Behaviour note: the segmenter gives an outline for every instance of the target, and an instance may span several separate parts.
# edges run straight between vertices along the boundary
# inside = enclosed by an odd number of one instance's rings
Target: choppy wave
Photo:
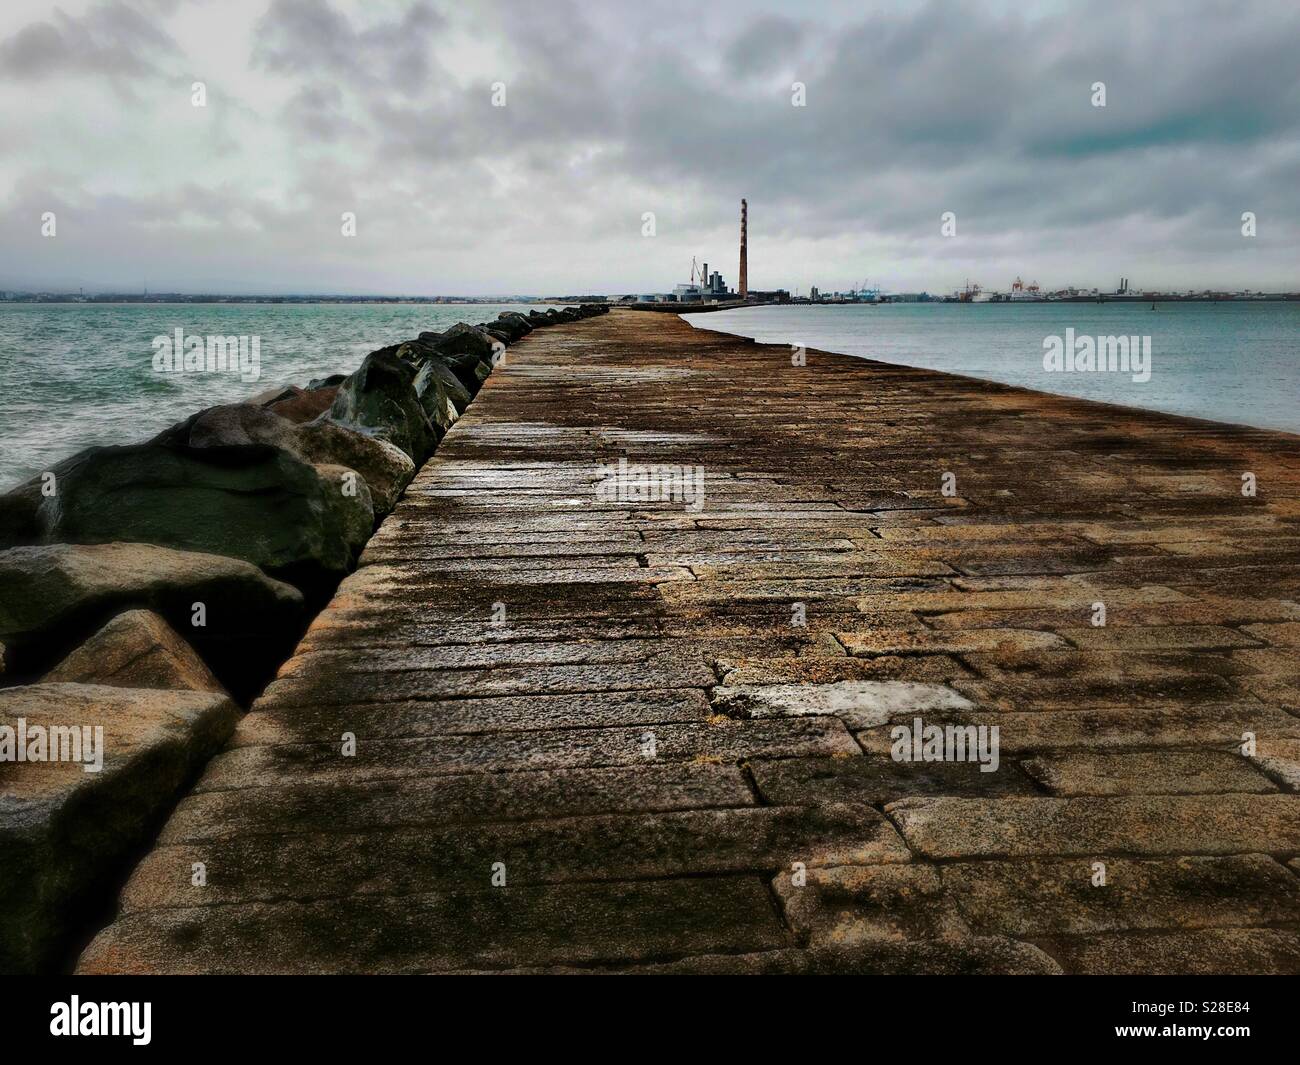
[[[0,491],[42,471],[83,447],[141,441],[206,406],[238,401],[278,384],[305,384],[310,378],[354,370],[368,352],[427,330],[441,330],[458,321],[485,321],[505,309],[531,309],[514,305],[198,304],[0,304]],[[248,384],[233,374],[161,374],[153,371],[153,337],[172,334],[179,327],[187,334],[260,337],[260,380]]]

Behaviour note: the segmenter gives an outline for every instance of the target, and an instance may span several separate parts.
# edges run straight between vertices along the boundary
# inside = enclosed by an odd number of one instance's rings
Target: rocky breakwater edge
[[[503,313],[488,324],[460,325],[371,352],[355,372],[264,392],[246,401],[204,409],[143,443],[87,449],[0,497],[0,973],[51,972],[68,966],[82,942],[107,919],[121,879],[208,759],[224,745],[244,709],[292,651],[310,621],[353,567],[365,543],[496,367],[506,348],[537,328],[606,313],[605,305],[585,304],[560,310]]]

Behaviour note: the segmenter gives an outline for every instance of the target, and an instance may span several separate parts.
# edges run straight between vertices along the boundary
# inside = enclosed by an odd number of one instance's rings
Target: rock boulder
[[[0,548],[38,543],[42,533],[39,517],[40,509],[45,497],[42,492],[42,478],[35,477],[0,495]],[[57,476],[64,464],[56,465],[52,471]]]
[[[438,428],[440,437],[446,433],[459,417],[460,413],[448,391],[442,375],[446,372],[446,367],[437,358],[427,360],[418,371],[414,382],[414,386],[420,402],[431,422]]]
[[[463,413],[468,406],[472,397],[450,366],[432,346],[420,341],[413,341],[401,346],[401,354],[417,368],[417,381],[415,386],[419,394],[427,388],[427,382],[418,382],[418,373],[424,373],[437,379],[456,410],[457,414]]]
[[[338,373],[321,378],[313,379],[308,382],[307,391],[313,391],[318,389],[331,387],[335,388],[346,380],[347,374]]]
[[[149,610],[139,609],[120,613],[61,662],[44,679],[44,683],[59,682],[102,685],[127,688],[225,692],[198,655],[161,616]]]
[[[394,444],[384,438],[356,432],[332,420],[324,418],[297,427],[292,446],[304,459],[318,466],[331,465],[357,471],[368,487],[376,521],[393,509],[404,490],[416,473],[416,465],[409,456]]]
[[[511,334],[511,342],[517,341],[530,332],[533,327],[526,316],[518,312],[511,312],[507,311],[499,314],[496,327],[506,329]]]
[[[114,891],[132,857],[150,840],[185,785],[230,736],[240,713],[235,703],[221,693],[145,690],[82,684],[42,684],[0,690],[0,743],[16,747],[21,729],[27,760],[0,762],[0,973],[51,973],[63,964],[89,918]],[[48,739],[60,730],[59,754],[80,756],[80,760],[39,760],[34,756],[36,728]],[[85,771],[101,756],[99,771]]]
[[[266,409],[293,423],[301,423],[313,420],[329,409],[337,395],[337,385],[307,389],[293,388],[288,393],[264,405]]]
[[[0,550],[0,642],[6,644],[9,674],[34,678],[56,663],[122,610],[140,606],[160,614],[178,633],[183,633],[227,690],[242,700],[258,688],[295,645],[307,621],[303,595],[293,587],[268,578],[256,567],[240,560],[135,543],[92,545],[50,545]],[[202,604],[202,625],[196,625],[196,604]]]
[[[281,446],[262,442],[236,443],[244,429],[237,416],[204,418],[206,411],[145,444],[90,449],[74,457],[60,476],[57,496],[43,501],[38,512],[44,542],[74,543],[150,543],[178,549],[225,555],[255,564],[274,576],[316,591],[331,585],[349,570],[374,525],[373,508],[365,482],[334,465],[313,465]],[[246,405],[240,405],[251,422],[259,416],[276,417]],[[292,425],[279,420],[286,436]]]
[[[338,386],[337,396],[324,418],[360,432],[387,440],[406,454],[419,467],[432,452],[440,438],[437,429],[429,420],[413,387],[417,369],[397,356],[392,347],[369,353],[359,369]]]
[[[391,510],[406,485],[414,475],[415,467],[409,457],[388,441],[359,432],[323,418],[296,426],[269,409],[243,404],[231,404],[206,409],[168,430],[159,438],[193,447],[224,447],[264,444],[289,451],[310,464],[343,466],[359,473],[368,486],[375,515],[382,515]]]
[[[492,370],[494,364],[493,359],[501,349],[501,342],[480,329],[459,322],[445,333],[421,332],[419,339],[439,358],[446,363],[471,396],[475,395]]]

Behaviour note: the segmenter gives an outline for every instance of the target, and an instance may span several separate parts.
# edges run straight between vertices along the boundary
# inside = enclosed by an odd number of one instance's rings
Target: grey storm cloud
[[[332,83],[340,81],[363,91],[383,87],[415,95],[426,86],[435,68],[429,53],[430,37],[445,26],[445,20],[429,2],[414,3],[393,20],[359,29],[352,20],[329,4],[312,0],[274,0],[264,17],[257,23],[252,54],[253,63],[280,74],[328,78]]]
[[[0,44],[0,77],[17,80],[39,80],[88,74],[124,78],[147,78],[157,74],[159,57],[168,55],[174,50],[174,41],[157,23],[156,14],[165,7],[136,7],[123,2],[111,2],[91,9],[84,17],[72,17],[55,7],[47,19],[31,22]]]
[[[789,17],[762,15],[742,28],[723,50],[726,73],[733,78],[757,77],[781,72],[790,61],[792,51],[803,39],[808,27]]]
[[[6,265],[0,283],[105,283],[115,277],[113,241],[156,281],[182,288],[216,276],[275,291],[339,285],[357,291],[660,290],[683,278],[692,254],[732,256],[737,199],[751,200],[751,272],[757,285],[832,283],[872,275],[905,287],[944,288],[973,270],[1034,272],[1046,282],[1095,284],[1138,273],[1147,284],[1300,287],[1294,262],[1300,168],[1300,11],[1291,1],[1015,4],[946,1],[913,4],[786,3],[739,0],[602,5],[491,0],[471,5],[290,0],[222,5],[221,68],[207,75],[222,133],[204,141],[189,114],[165,113],[191,164],[183,174],[152,162],[166,93],[189,90],[186,55],[211,4],[130,5],[121,0],[20,22],[0,31],[0,92],[37,78],[46,89],[104,77],[145,103],[99,119],[121,144],[91,161],[40,136],[41,124],[0,118],[0,132],[24,151],[2,171],[0,237],[20,250],[26,273]],[[85,225],[82,253],[34,237],[28,220],[54,193]],[[356,210],[364,240],[340,247],[336,221],[341,210]],[[55,97],[44,117],[76,126],[75,98]],[[1244,244],[1238,222],[1247,209],[1260,217],[1259,238]],[[940,214],[957,213],[959,240],[940,239]],[[656,212],[659,237],[640,239],[642,212]],[[505,82],[508,106],[493,107],[490,85]],[[1091,106],[1092,83],[1106,83],[1106,107]],[[794,81],[806,86],[806,107],[791,106]],[[202,254],[175,250],[190,231]]]

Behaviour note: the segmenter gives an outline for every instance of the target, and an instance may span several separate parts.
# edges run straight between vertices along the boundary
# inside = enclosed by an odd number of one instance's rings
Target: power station
[[[676,285],[670,297],[647,297],[651,300],[671,299],[676,302],[708,301],[743,300],[748,297],[747,266],[747,201],[742,198],[740,219],[739,278],[738,292],[728,288],[722,274],[717,271],[710,272],[708,263],[704,262],[697,270],[697,259],[692,259],[690,279],[688,283]]]
[[[724,277],[717,271],[710,272],[708,262],[700,263],[697,257],[692,258],[689,282],[675,285],[673,292],[620,296],[618,302],[644,306],[654,304],[703,303],[731,307],[750,300],[767,303],[791,301],[789,292],[782,289],[770,291],[751,291],[748,284],[748,220],[747,199],[740,200],[740,216],[738,284],[734,290],[727,287]]]

